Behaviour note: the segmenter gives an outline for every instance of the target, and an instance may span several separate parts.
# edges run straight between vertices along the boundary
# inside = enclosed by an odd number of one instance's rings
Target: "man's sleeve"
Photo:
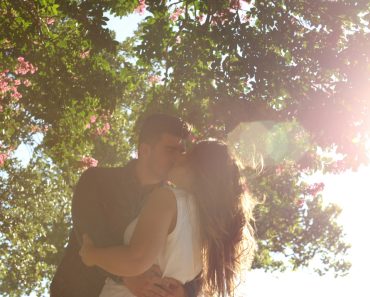
[[[96,246],[103,247],[117,245],[108,223],[108,216],[105,204],[105,200],[110,198],[107,195],[104,183],[104,175],[100,168],[90,168],[83,173],[78,182],[73,196],[72,209],[73,231],[80,247],[81,246],[83,234],[88,234]],[[102,269],[95,267],[100,273],[106,277],[108,276],[118,281],[120,279]]]
[[[72,202],[72,211],[73,227],[69,236],[69,241],[60,264],[59,264],[50,287],[50,297],[98,297],[107,275],[104,271],[95,267],[88,267],[83,264],[79,255],[81,243],[81,234],[87,233],[97,242],[108,241],[108,234],[104,234],[105,226],[104,212],[101,208],[101,200],[95,180],[100,172],[89,169],[83,173],[78,182],[75,189]]]
[[[184,288],[188,297],[197,297],[200,293],[202,285],[202,273],[200,273],[196,278],[189,282],[185,283]]]
[[[81,243],[82,234],[87,233],[97,246],[108,246],[113,244],[112,237],[108,228],[106,212],[104,204],[103,189],[99,188],[98,182],[99,178],[99,173],[98,168],[90,168],[83,173],[78,182],[75,189],[72,202],[72,213],[73,227],[78,241]]]

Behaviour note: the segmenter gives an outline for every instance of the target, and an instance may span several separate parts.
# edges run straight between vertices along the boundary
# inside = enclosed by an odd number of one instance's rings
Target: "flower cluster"
[[[170,17],[170,20],[175,21],[177,21],[179,17],[184,11],[184,9],[182,8],[178,8],[170,15],[169,19]]]
[[[206,16],[203,14],[200,15],[196,17],[200,24],[203,25],[204,24],[206,20]]]
[[[5,163],[5,161],[9,158],[10,154],[13,150],[15,148],[11,147],[5,152],[0,152],[0,167],[3,167]],[[0,143],[0,148],[2,148],[2,146]]]
[[[30,72],[32,74],[33,74],[37,71],[37,67],[35,67],[30,63],[26,61],[25,61],[24,57],[19,57],[18,60],[18,64],[15,70],[15,73],[20,75],[24,75]]]
[[[80,159],[80,164],[82,168],[96,167],[98,164],[98,160],[95,159],[89,156],[83,156],[81,160]]]
[[[94,128],[93,136],[102,136],[106,135],[109,131],[111,127],[107,119],[108,117],[104,115],[102,117],[101,115],[98,122],[98,116],[94,115],[92,115],[89,122],[86,126],[86,129],[91,129],[93,126]]]
[[[139,13],[141,15],[145,13],[146,9],[146,7],[145,0],[139,0],[139,5],[135,8],[135,12]]]
[[[18,87],[22,85],[22,84],[26,87],[31,86],[31,82],[28,79],[18,78],[15,75],[23,76],[29,74],[27,73],[33,74],[37,71],[37,67],[34,66],[30,63],[26,61],[23,57],[18,57],[18,62],[14,70],[14,75],[8,68],[0,72],[0,100],[4,99],[5,97],[10,96],[11,100],[17,101],[22,98],[22,94],[18,91]],[[4,110],[0,103],[0,112]]]
[[[0,153],[0,167],[4,166],[5,162],[9,156],[9,154],[7,153]]]
[[[55,23],[55,19],[51,17],[47,17],[46,20],[45,19],[47,25],[53,25]]]
[[[160,76],[156,75],[151,75],[150,77],[149,75],[148,82],[151,84],[155,84],[161,81],[161,80]]]
[[[49,128],[49,126],[48,125],[42,126],[44,127],[37,125],[35,125],[31,124],[30,127],[31,132],[34,133],[43,132],[47,132]]]
[[[90,49],[85,51],[84,51],[80,53],[80,57],[81,59],[85,59],[89,57],[90,55]]]
[[[104,123],[103,127],[98,127],[96,131],[96,134],[100,136],[106,135],[109,131],[110,129],[110,125],[107,121],[106,123]]]
[[[323,191],[325,186],[326,185],[322,182],[318,183],[315,183],[311,185],[306,189],[305,193],[314,197],[317,196],[318,193]]]
[[[215,13],[212,17],[211,22],[211,26],[214,26],[218,24],[224,25],[225,22],[231,17],[232,13],[230,10],[226,9],[225,9],[217,13]]]
[[[0,73],[0,92],[1,96],[0,99],[4,99],[7,94],[9,94],[13,100],[18,100],[22,97],[21,93],[18,92],[18,87],[21,83],[20,79],[15,79],[9,74],[9,70],[7,69],[1,72]]]

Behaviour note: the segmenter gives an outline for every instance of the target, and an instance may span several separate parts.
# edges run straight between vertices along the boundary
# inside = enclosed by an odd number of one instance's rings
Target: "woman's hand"
[[[79,256],[80,255],[82,260],[85,265],[90,267],[95,265],[94,258],[94,251],[95,247],[92,241],[88,235],[86,234],[84,234],[82,239],[83,239],[82,247],[81,248],[79,252]]]

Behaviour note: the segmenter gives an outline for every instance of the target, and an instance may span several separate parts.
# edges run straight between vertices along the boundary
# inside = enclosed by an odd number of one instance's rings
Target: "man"
[[[76,187],[72,203],[72,209],[73,227],[65,253],[51,284],[51,297],[94,297],[99,295],[107,275],[119,282],[123,281],[133,294],[139,297],[158,297],[165,296],[188,297],[196,296],[201,280],[195,280],[183,286],[172,280],[160,277],[159,267],[153,267],[141,276],[120,278],[109,274],[95,267],[88,267],[83,264],[79,256],[81,234],[88,233],[97,246],[107,246],[123,244],[123,232],[128,225],[139,213],[146,195],[165,181],[167,174],[178,158],[184,150],[185,141],[188,137],[189,131],[187,124],[175,117],[163,114],[155,114],[150,116],[144,121],[139,134],[138,159],[130,161],[125,167],[113,168],[90,168],[83,173]]]

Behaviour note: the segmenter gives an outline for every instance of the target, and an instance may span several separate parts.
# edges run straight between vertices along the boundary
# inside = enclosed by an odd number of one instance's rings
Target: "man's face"
[[[147,161],[148,169],[155,177],[161,180],[166,179],[167,175],[170,170],[175,164],[177,160],[185,150],[185,146],[184,141],[180,138],[173,135],[167,133],[163,133],[158,141],[154,144],[149,146],[147,157]]]

